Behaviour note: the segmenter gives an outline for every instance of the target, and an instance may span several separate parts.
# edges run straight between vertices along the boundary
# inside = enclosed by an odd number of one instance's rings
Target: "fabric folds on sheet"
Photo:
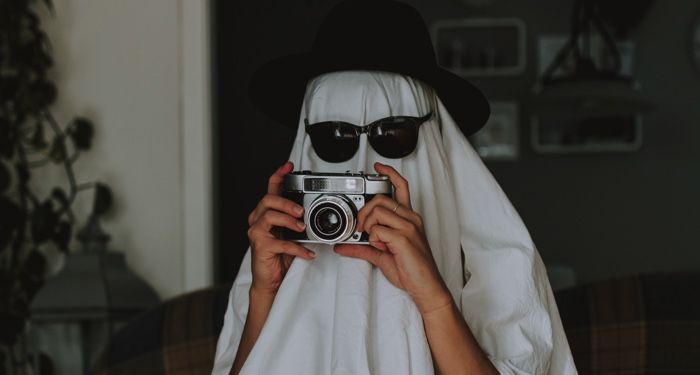
[[[298,132],[290,157],[297,169],[324,172],[366,171],[374,174],[373,163],[377,161],[394,167],[408,180],[412,205],[424,218],[426,234],[440,273],[479,343],[502,374],[576,374],[573,361],[543,264],[524,224],[502,190],[458,128],[440,100],[429,87],[409,77],[383,72],[348,71],[324,74],[309,82],[301,113]],[[283,281],[264,327],[240,374],[433,374],[433,365],[420,314],[410,297],[387,281],[380,271],[367,262],[337,255],[329,245],[307,245],[318,254],[314,261],[295,259]],[[311,123],[329,120],[342,120],[362,126],[388,116],[422,116],[431,111],[436,115],[420,127],[418,145],[413,154],[401,159],[386,159],[376,153],[362,134],[360,148],[351,160],[340,163],[327,163],[317,156],[304,129],[304,117]],[[247,314],[249,289],[251,282],[250,255],[249,249],[232,288],[223,329],[219,338],[213,374],[228,374],[236,353]]]

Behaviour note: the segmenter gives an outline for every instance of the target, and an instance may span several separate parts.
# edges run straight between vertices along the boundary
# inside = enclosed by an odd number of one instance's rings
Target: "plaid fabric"
[[[168,374],[172,375],[211,374],[218,336],[223,324],[223,318],[228,301],[229,285],[217,287],[201,290],[180,296],[165,302],[156,308],[141,315],[114,336],[95,369],[94,374],[113,375]]]
[[[560,313],[579,373],[584,374],[700,374],[700,280],[700,272],[685,272],[634,276],[575,287],[557,292],[556,297]]]

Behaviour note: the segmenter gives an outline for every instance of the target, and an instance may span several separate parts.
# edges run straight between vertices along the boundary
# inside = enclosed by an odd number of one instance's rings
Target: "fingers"
[[[253,212],[249,215],[248,220],[249,226],[259,220],[260,216],[269,210],[275,210],[297,218],[301,217],[304,211],[303,207],[292,201],[277,195],[267,194],[260,202]]]
[[[369,238],[369,242],[373,244],[378,243],[384,243],[387,249],[390,253],[395,254],[403,249],[408,249],[411,243],[407,237],[396,230],[382,225],[378,225],[372,228]]]
[[[376,237],[374,239],[370,238],[368,242],[369,242],[371,246],[382,251],[387,251],[388,249],[387,245],[386,244],[382,242],[377,240]]]
[[[363,225],[365,231],[371,234],[374,230],[376,226],[385,226],[396,230],[413,240],[418,240],[420,232],[422,234],[422,227],[420,227],[413,222],[394,213],[393,211],[381,206],[377,206],[372,211],[367,217],[367,218]]]
[[[258,220],[250,227],[251,232],[255,235],[255,232],[260,231],[268,235],[273,227],[284,227],[297,232],[305,231],[305,223],[291,216],[284,213],[272,210],[268,210],[262,214]]]
[[[281,193],[284,176],[292,171],[294,167],[293,163],[290,161],[288,161],[275,171],[268,181],[268,194],[278,195]]]
[[[364,245],[345,244],[341,245],[334,246],[334,251],[340,255],[364,260],[367,261],[375,266],[379,266],[382,253],[380,250],[377,250],[370,246]]]
[[[376,209],[380,207],[389,210],[391,214],[398,216],[414,224],[419,228],[423,227],[422,217],[417,213],[404,206],[400,205],[397,206],[398,202],[384,195],[377,195],[369,201],[358,213],[358,231],[368,231],[367,219],[368,219]]]
[[[294,242],[275,239],[273,238],[263,238],[251,244],[254,249],[263,256],[267,253],[267,255],[275,255],[286,254],[302,258],[308,260],[313,260],[317,255],[312,251]]]
[[[409,190],[408,183],[393,167],[379,163],[375,163],[374,166],[376,171],[380,174],[388,176],[391,182],[395,189],[395,197],[398,202],[409,209],[411,209],[410,194]]]
[[[299,257],[305,259],[309,260],[313,259],[317,256],[313,251],[309,250],[302,246],[294,242],[274,239],[273,245],[272,249],[277,249],[279,254],[286,254]]]

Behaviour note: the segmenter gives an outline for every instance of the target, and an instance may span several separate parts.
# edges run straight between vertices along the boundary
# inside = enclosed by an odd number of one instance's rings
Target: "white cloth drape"
[[[325,74],[310,81],[305,96],[297,135],[290,157],[297,170],[312,170],[316,172],[373,171],[373,163],[377,161],[393,166],[409,181],[413,209],[423,215],[427,237],[440,272],[478,342],[502,374],[576,374],[575,369],[542,261],[521,219],[499,186],[461,132],[439,99],[429,87],[409,77],[383,72],[348,71]],[[264,327],[241,372],[247,374],[433,374],[433,365],[420,314],[409,296],[388,282],[379,270],[364,261],[338,256],[326,245],[309,245],[318,254],[314,261],[295,260],[282,283]],[[420,127],[418,146],[413,154],[401,159],[386,159],[375,153],[363,134],[359,150],[350,161],[328,164],[317,156],[304,129],[304,117],[311,123],[327,120],[341,120],[360,125],[385,117],[398,115],[421,116],[431,111],[436,115]],[[236,354],[248,309],[248,292],[251,282],[249,249],[231,291],[223,329],[219,338],[213,374],[227,374]]]

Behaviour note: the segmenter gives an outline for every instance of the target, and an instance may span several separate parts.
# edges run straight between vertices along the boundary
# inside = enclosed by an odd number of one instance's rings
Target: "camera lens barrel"
[[[343,241],[350,237],[355,232],[356,224],[356,209],[354,204],[344,195],[321,195],[313,202],[307,211],[306,218],[310,236],[319,241],[331,244]]]

